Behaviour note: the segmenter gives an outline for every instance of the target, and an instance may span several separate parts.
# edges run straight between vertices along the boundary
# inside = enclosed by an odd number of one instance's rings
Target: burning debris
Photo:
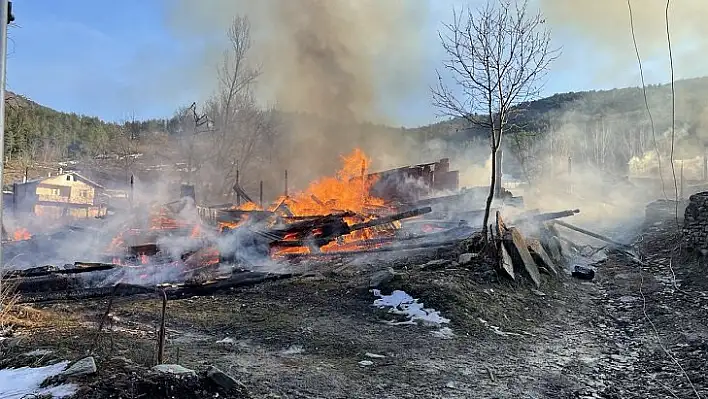
[[[423,198],[417,193],[406,198],[388,193],[381,197],[374,194],[381,179],[389,175],[386,187],[402,173],[407,179],[419,172],[425,187],[456,185],[456,172],[450,172],[448,163],[444,162],[401,169],[397,172],[369,173],[370,161],[360,150],[343,158],[343,168],[334,175],[314,182],[304,191],[291,194],[286,193],[269,205],[263,206],[250,201],[243,204],[209,208],[196,207],[194,191],[182,189],[183,196],[179,201],[145,208],[135,207],[105,248],[101,258],[94,262],[77,262],[60,267],[49,266],[33,267],[9,274],[20,292],[28,294],[26,300],[43,298],[101,296],[112,292],[107,287],[121,286],[120,293],[133,294],[164,288],[171,298],[294,275],[296,266],[304,261],[320,261],[335,257],[354,256],[378,252],[401,252],[424,248],[458,248],[464,242],[470,252],[496,258],[500,273],[518,282],[520,274],[528,277],[537,288],[542,284],[541,274],[558,277],[567,247],[553,225],[575,230],[623,249],[623,245],[556,219],[575,215],[579,210],[543,213],[537,211],[519,212],[505,223],[498,208],[492,238],[495,250],[491,255],[478,227],[484,211],[469,208],[473,201],[464,193]],[[251,199],[238,185],[240,198]],[[26,237],[22,230],[17,230],[16,237]]]

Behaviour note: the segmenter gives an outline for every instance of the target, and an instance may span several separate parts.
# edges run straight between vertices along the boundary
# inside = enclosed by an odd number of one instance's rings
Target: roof
[[[58,176],[62,176],[73,175],[77,179],[83,181],[88,184],[98,188],[104,189],[104,186],[76,172],[66,172],[60,174],[44,177],[29,180],[23,183],[15,183],[18,185],[39,183],[45,180],[57,177]]]

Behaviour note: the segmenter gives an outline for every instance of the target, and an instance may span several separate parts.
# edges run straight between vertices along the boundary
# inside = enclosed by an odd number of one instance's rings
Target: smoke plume
[[[612,79],[612,83],[624,85],[637,83],[638,72],[630,28],[629,9],[625,0],[572,1],[560,0],[538,0],[539,5],[553,28],[556,38],[562,37],[561,43],[565,45],[565,58],[574,51],[582,52],[579,58],[586,57],[599,72],[597,78],[605,83]],[[669,20],[673,53],[677,77],[686,78],[703,74],[708,60],[705,55],[708,44],[708,27],[702,19],[708,9],[708,4],[701,0],[672,1],[669,10]],[[651,81],[667,81],[669,64],[665,16],[666,1],[652,0],[631,0],[635,34],[640,53]]]
[[[279,110],[289,112],[281,125],[283,139],[276,155],[282,166],[291,169],[291,186],[300,187],[313,178],[336,169],[340,155],[347,153],[356,146],[362,148],[375,160],[394,151],[396,139],[389,130],[375,125],[363,126],[359,122],[393,125],[402,123],[387,113],[393,104],[407,96],[427,96],[427,89],[421,76],[425,49],[421,48],[421,27],[426,17],[427,3],[398,0],[361,0],[357,1],[337,0],[216,0],[198,4],[182,0],[173,2],[171,25],[182,34],[208,39],[223,37],[235,15],[247,16],[251,24],[252,61],[262,66],[262,73],[257,82],[256,93],[261,103],[275,105]],[[214,49],[224,42],[217,41],[206,47],[205,57],[217,58],[222,54]],[[273,172],[282,177],[282,169]]]

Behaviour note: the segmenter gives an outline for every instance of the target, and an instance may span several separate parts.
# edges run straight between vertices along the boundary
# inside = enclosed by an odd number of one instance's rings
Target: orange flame
[[[355,149],[351,154],[342,157],[342,167],[335,176],[322,178],[310,184],[306,190],[295,194],[287,198],[282,197],[269,209],[273,211],[283,202],[294,216],[315,216],[350,211],[356,213],[358,217],[349,217],[344,220],[349,225],[367,221],[377,217],[371,213],[378,209],[385,208],[385,200],[371,195],[371,188],[377,181],[376,177],[368,176],[368,170],[370,166],[370,159],[359,149]],[[381,238],[391,236],[401,224],[393,223],[383,227],[367,228],[342,236],[320,248],[321,252],[331,252],[361,249],[370,247],[361,245],[361,241],[373,238]],[[310,253],[310,249],[305,247],[276,248],[273,255],[304,254]]]
[[[30,240],[31,236],[30,232],[27,229],[23,228],[18,228],[20,229],[15,230],[13,234],[13,240],[16,241]]]
[[[355,149],[351,154],[342,157],[343,167],[332,177],[324,177],[310,184],[304,192],[298,193],[286,199],[285,203],[293,214],[297,216],[318,215],[344,211],[351,211],[362,214],[369,213],[371,208],[384,206],[384,200],[370,195],[370,189],[375,184],[377,179],[373,177],[367,177],[370,161],[361,149]]]

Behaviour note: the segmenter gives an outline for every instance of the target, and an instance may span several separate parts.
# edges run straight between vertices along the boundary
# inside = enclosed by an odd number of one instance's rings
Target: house
[[[56,175],[13,184],[13,195],[12,208],[17,214],[28,213],[51,218],[71,217],[76,218],[87,218],[104,216],[106,208],[104,192],[105,190],[103,186],[75,172],[69,172]]]

